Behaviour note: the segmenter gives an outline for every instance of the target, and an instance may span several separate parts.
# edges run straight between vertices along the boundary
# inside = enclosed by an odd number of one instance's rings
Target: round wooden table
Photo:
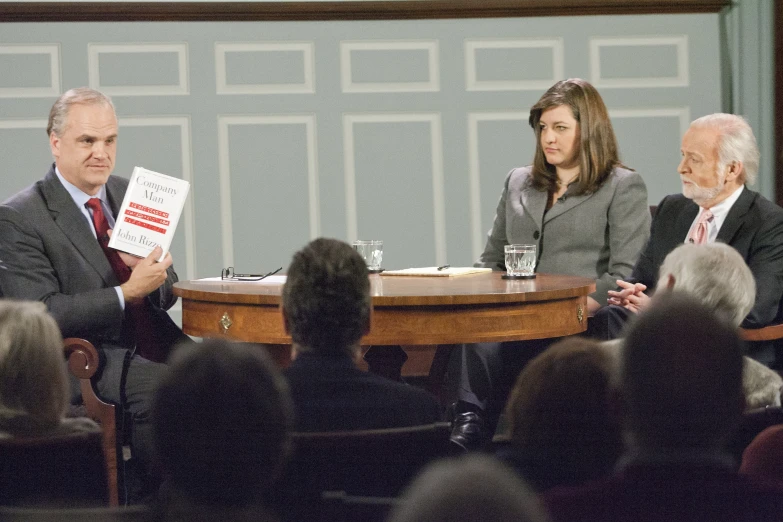
[[[585,330],[587,323],[587,295],[595,290],[594,279],[563,275],[539,274],[533,280],[503,280],[501,271],[450,277],[426,277],[370,275],[373,310],[371,332],[361,340],[363,345],[432,345],[548,338],[576,334]],[[285,334],[279,306],[282,283],[253,283],[194,280],[175,283],[173,292],[182,299],[182,320],[184,333],[200,337],[226,337],[236,340],[281,345],[290,344],[290,337]],[[278,361],[284,364],[285,354],[273,354]]]

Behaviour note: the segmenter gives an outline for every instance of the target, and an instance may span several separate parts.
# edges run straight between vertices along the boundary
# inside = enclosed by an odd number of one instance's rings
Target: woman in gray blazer
[[[640,175],[621,164],[617,144],[606,106],[595,88],[582,79],[569,79],[555,83],[530,110],[529,122],[537,139],[533,165],[512,170],[507,177],[486,246],[476,265],[505,271],[504,244],[537,244],[537,271],[596,278],[596,291],[588,297],[588,311],[592,312],[606,304],[607,290],[615,288],[617,279],[627,278],[648,238],[650,221],[645,183]],[[513,346],[520,343],[486,343],[466,346],[454,352],[461,354],[460,367],[457,412],[475,414],[489,410],[490,426],[492,413],[500,411],[511,384],[524,363],[548,344],[543,342],[540,348]],[[467,446],[475,445],[466,434],[481,431],[474,425],[461,430],[458,416],[453,438]]]

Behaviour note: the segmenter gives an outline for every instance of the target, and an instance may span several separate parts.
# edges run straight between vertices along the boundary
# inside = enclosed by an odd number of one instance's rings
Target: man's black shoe
[[[461,447],[466,451],[475,451],[480,449],[485,445],[487,436],[484,420],[478,413],[473,412],[457,413],[452,423],[451,442]]]

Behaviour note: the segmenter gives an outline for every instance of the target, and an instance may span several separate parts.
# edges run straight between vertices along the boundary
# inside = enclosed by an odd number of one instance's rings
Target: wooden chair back
[[[7,522],[138,522],[149,520],[149,510],[143,506],[130,506],[128,507],[73,508],[50,509],[34,508],[0,507],[0,520]]]
[[[44,437],[16,437],[0,439],[0,505],[13,506],[85,507],[108,505],[108,483],[106,466],[103,453],[101,433],[96,431]]]
[[[116,411],[115,405],[102,401],[96,394],[92,384],[91,379],[98,370],[100,361],[96,348],[87,340],[76,338],[65,338],[64,343],[64,350],[70,373],[79,379],[80,389],[87,416],[99,423],[102,429],[102,445],[108,481],[108,497],[110,506],[118,506],[119,502],[118,487],[118,461]]]
[[[437,459],[457,454],[460,450],[450,442],[450,425],[444,422],[412,427],[340,432],[297,433],[293,434],[294,450],[283,477],[275,490],[276,504],[281,506],[280,515],[287,520],[329,520],[333,518],[324,507],[323,497],[337,491],[352,497],[395,497],[425,465]]]
[[[776,324],[756,329],[748,329],[740,328],[740,333],[742,338],[747,341],[780,341],[783,337],[783,324]]]
[[[731,439],[729,443],[729,450],[739,462],[745,449],[756,436],[766,428],[774,425],[783,424],[783,408],[779,407],[766,407],[744,412],[741,422]]]

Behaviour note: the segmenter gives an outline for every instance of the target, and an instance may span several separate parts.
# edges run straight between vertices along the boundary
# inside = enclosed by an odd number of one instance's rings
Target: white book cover
[[[109,242],[109,247],[140,257],[146,257],[158,244],[164,250],[159,262],[163,259],[168,251],[190,187],[187,181],[135,166]]]

